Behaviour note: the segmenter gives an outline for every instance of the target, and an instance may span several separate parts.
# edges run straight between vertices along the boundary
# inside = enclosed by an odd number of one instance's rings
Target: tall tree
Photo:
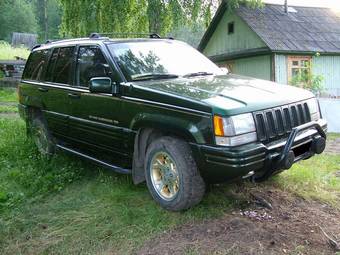
[[[33,8],[31,3],[25,0],[0,0],[0,40],[3,39],[9,40],[12,32],[18,32],[37,33],[37,24],[34,13]]]
[[[61,9],[58,0],[32,0],[32,5],[33,3],[38,23],[38,29],[39,39],[42,40],[53,39],[59,37],[59,28],[61,21]]]
[[[186,33],[190,31],[197,33],[194,37],[199,37],[203,32],[210,22],[213,14],[222,0],[60,0],[63,14],[62,17],[62,23],[60,31],[63,36],[83,36],[87,35],[91,32],[155,32],[162,35],[175,34],[179,30]],[[233,8],[237,7],[239,3],[244,2],[254,6],[259,4],[262,0],[228,0],[229,6]]]

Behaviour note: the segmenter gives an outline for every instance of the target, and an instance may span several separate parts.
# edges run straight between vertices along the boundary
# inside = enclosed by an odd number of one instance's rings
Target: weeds
[[[0,42],[0,60],[14,60],[16,56],[26,59],[28,58],[30,52],[27,48],[21,47],[17,48],[13,48],[11,45],[6,42],[2,42],[4,41]]]
[[[7,102],[17,102],[17,94],[15,89],[9,88],[0,88],[0,103]]]

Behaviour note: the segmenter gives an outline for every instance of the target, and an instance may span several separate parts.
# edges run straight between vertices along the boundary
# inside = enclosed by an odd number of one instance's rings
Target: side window
[[[52,55],[49,62],[45,78],[45,81],[49,81],[52,82],[53,80],[53,74],[54,68],[56,63],[59,50],[59,48],[57,48],[53,50]]]
[[[54,70],[54,77],[53,81],[57,83],[66,84],[70,83],[69,82],[72,70],[72,63],[73,59],[74,47],[66,47],[64,48],[60,48],[58,55],[58,57]]]
[[[80,46],[79,49],[76,70],[76,77],[78,86],[87,87],[89,86],[89,82],[91,78],[98,77],[106,77],[110,76],[110,68],[99,47],[95,46]]]
[[[27,62],[26,67],[23,74],[23,79],[39,81],[42,79],[43,72],[45,71],[46,67],[49,50],[39,50],[41,51],[36,51],[32,52]]]
[[[49,81],[64,84],[69,84],[70,82],[71,75],[74,49],[76,47],[66,47],[57,49],[59,48],[54,49],[52,54],[48,68],[46,77],[46,81]]]

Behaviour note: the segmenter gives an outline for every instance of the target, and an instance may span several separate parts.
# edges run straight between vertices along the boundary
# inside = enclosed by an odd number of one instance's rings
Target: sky
[[[340,8],[340,0],[288,0],[288,5],[299,6],[311,6],[324,7],[328,7],[333,8],[339,10]],[[283,4],[284,2],[284,0],[265,0],[262,2],[268,3]]]

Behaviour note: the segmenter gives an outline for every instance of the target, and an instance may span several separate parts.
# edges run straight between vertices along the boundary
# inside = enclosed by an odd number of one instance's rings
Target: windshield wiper
[[[191,77],[200,76],[213,75],[213,73],[207,72],[201,71],[203,72],[199,72],[189,73],[185,75],[182,76],[184,77]]]
[[[133,81],[153,80],[160,79],[174,79],[179,77],[178,75],[172,74],[150,73],[146,74],[135,75],[131,77]]]

